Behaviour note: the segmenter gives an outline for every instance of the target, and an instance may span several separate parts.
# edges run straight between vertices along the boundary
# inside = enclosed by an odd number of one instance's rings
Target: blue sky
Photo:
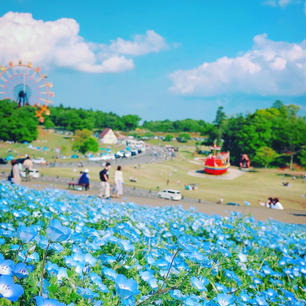
[[[147,1],[113,1],[93,0],[86,3],[82,1],[65,1],[9,0],[1,3],[0,12],[0,39],[6,47],[0,47],[0,64],[7,65],[8,61],[22,58],[42,67],[54,84],[55,97],[53,101],[56,106],[60,103],[69,106],[98,109],[124,114],[130,113],[137,114],[145,120],[193,118],[213,121],[218,106],[223,106],[228,114],[252,111],[257,108],[270,106],[276,99],[301,105],[305,111],[306,72],[306,21],[304,0],[257,0]]]

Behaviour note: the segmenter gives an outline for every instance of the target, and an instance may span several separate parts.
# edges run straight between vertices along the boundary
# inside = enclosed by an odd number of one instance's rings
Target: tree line
[[[298,163],[306,168],[306,118],[298,115],[299,107],[295,105],[284,105],[281,101],[277,101],[269,108],[256,110],[255,112],[228,117],[221,106],[217,109],[215,120],[211,123],[200,120],[187,119],[183,120],[144,121],[142,128],[153,132],[182,133],[198,132],[207,137],[205,144],[210,145],[216,140],[222,146],[224,151],[230,151],[232,163],[238,165],[242,154],[248,154],[254,165],[266,167],[270,165],[284,165]],[[45,117],[44,126],[48,128],[55,127],[65,129],[74,132],[86,129],[90,131],[109,127],[115,130],[132,131],[138,127],[141,119],[138,115],[128,115],[120,116],[112,112],[108,113],[99,111],[72,108],[61,105],[50,107],[51,115]],[[18,103],[3,99],[0,103],[0,139],[21,142],[26,141],[30,142],[36,139],[38,135],[37,125],[38,121],[35,115],[35,108],[31,106],[18,108]]]
[[[142,128],[147,129],[153,132],[164,132],[168,133],[173,132],[173,133],[182,132],[199,132],[203,134],[204,134],[213,127],[212,124],[208,123],[203,120],[183,119],[185,120],[178,120],[172,121],[168,120],[156,121],[144,121],[142,127]]]
[[[222,107],[218,109],[214,127],[209,134],[209,140],[216,139],[223,144],[223,150],[230,151],[231,155],[231,163],[238,164],[243,153],[248,154],[255,165],[267,167],[268,165],[283,166],[290,164],[291,168],[294,162],[299,163],[306,168],[306,118],[298,115],[299,107],[295,105],[285,105],[280,101],[276,101],[270,108],[257,110],[253,113],[245,114],[239,114],[235,116],[227,118],[223,111]]]
[[[107,127],[114,129],[114,130],[129,131],[133,130],[137,128],[141,119],[139,116],[130,114],[126,115],[120,116],[112,112],[107,113],[99,110],[95,111],[91,109],[87,109],[67,107],[61,106],[50,106],[50,116],[46,116],[44,125],[49,128],[53,127],[57,127],[74,132],[77,130],[81,130],[85,129],[89,130],[98,129],[103,129]]]

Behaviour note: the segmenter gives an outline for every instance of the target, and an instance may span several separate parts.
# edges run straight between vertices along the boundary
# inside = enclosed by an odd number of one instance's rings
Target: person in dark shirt
[[[82,173],[79,179],[78,184],[79,185],[80,185],[84,186],[86,191],[89,189],[89,184],[90,186],[89,180],[88,169],[85,169]]]
[[[109,162],[107,162],[104,169],[99,173],[100,177],[100,187],[99,196],[100,198],[105,197],[106,199],[110,199],[110,191],[109,174],[109,170],[111,166]]]

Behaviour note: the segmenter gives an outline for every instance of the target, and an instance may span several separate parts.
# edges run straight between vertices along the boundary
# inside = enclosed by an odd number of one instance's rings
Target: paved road
[[[171,157],[166,149],[158,146],[155,146],[149,149],[144,152],[135,156],[132,156],[128,158],[122,158],[109,161],[114,165],[124,165],[154,163],[161,162],[166,160],[171,159]],[[79,161],[77,160],[73,161],[69,161],[61,160],[55,163],[49,163],[47,167],[66,168],[72,167],[74,168],[78,167],[95,166],[102,167],[106,161]],[[0,165],[0,169],[3,168],[10,168],[10,163],[4,165]],[[42,166],[38,164],[34,164],[34,168],[46,167],[47,166]]]
[[[142,189],[130,187],[125,187],[123,201],[130,201],[140,205],[153,207],[168,206],[175,206],[180,205],[187,210],[193,208],[200,212],[210,215],[215,215],[228,216],[233,211],[242,213],[244,215],[252,215],[257,220],[263,220],[273,219],[282,222],[300,224],[306,224],[306,211],[300,210],[286,209],[282,211],[274,210],[258,206],[240,206],[236,207],[234,206],[220,205],[210,202],[201,200],[200,203],[197,199],[185,198],[180,201],[170,201],[157,198],[155,191],[150,192]],[[33,181],[29,183],[21,183],[35,189],[50,188],[57,188],[67,190],[67,183],[65,179],[57,179],[54,177],[44,177],[39,181]],[[94,182],[91,188],[88,192],[82,191],[69,191],[75,194],[83,195],[84,194],[97,195],[98,191],[98,183]],[[111,199],[114,201],[119,201],[116,199]]]

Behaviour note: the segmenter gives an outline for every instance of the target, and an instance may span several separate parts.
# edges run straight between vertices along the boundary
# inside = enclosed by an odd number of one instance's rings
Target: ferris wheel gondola
[[[7,67],[3,66],[0,67],[0,99],[9,99],[17,102],[19,107],[29,105],[36,107],[36,117],[38,117],[40,122],[44,121],[43,115],[49,115],[50,113],[48,107],[51,103],[55,93],[51,91],[53,84],[47,81],[47,75],[41,73],[41,67],[33,67],[31,62],[25,64],[21,60],[16,64],[11,61]]]

